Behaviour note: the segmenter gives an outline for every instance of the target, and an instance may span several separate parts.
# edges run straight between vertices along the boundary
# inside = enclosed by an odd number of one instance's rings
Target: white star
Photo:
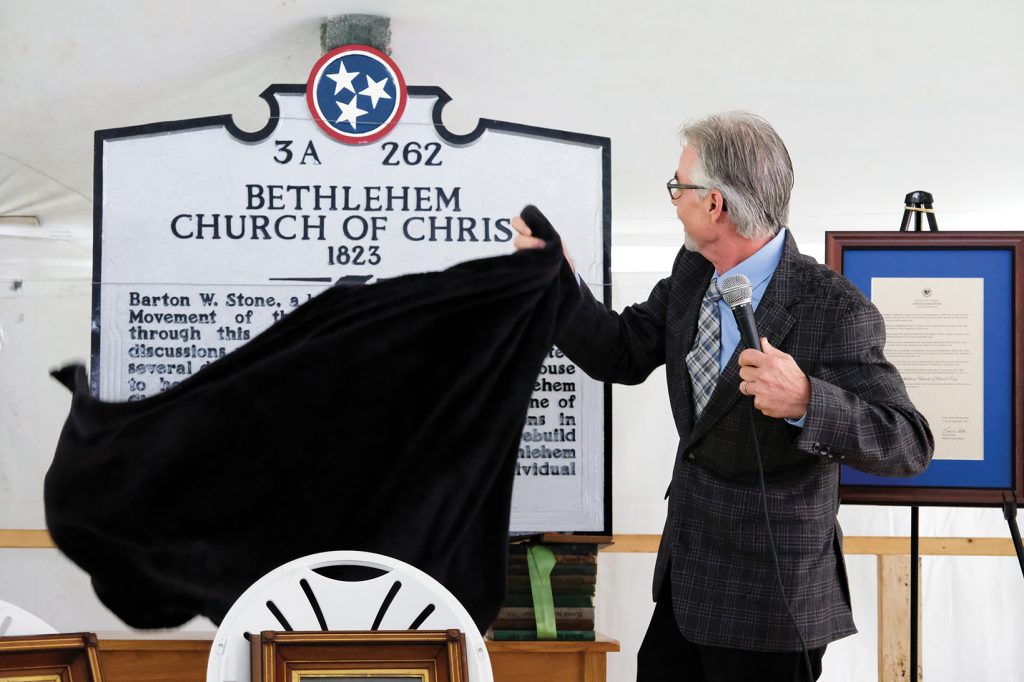
[[[335,81],[336,85],[334,94],[336,95],[346,89],[352,90],[355,94],[355,90],[352,84],[353,79],[360,74],[357,72],[348,72],[345,67],[343,61],[339,60],[339,72],[336,74],[324,74],[329,78]]]
[[[383,89],[389,80],[386,76],[379,82],[374,81],[371,77],[366,75],[367,87],[358,93],[371,98],[372,106],[375,109],[380,99],[392,99],[390,95]]]
[[[369,112],[357,108],[357,104],[358,96],[354,95],[348,104],[338,101],[336,102],[342,112],[335,123],[348,122],[352,129],[356,130],[357,121],[358,117]]]

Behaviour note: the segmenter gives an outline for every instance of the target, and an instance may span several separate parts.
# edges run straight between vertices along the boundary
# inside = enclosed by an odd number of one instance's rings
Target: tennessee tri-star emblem
[[[322,57],[313,68],[308,79],[306,93],[307,104],[314,120],[332,138],[348,144],[361,144],[374,141],[386,135],[400,120],[407,98],[405,81],[396,64],[382,52],[365,45],[347,45],[334,49]]]

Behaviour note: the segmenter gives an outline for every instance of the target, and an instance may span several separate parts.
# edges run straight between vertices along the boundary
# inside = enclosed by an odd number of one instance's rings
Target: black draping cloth
[[[328,550],[361,550],[384,554],[415,565],[442,583],[464,604],[482,631],[493,621],[503,597],[511,497],[520,436],[536,377],[569,308],[578,300],[577,285],[563,258],[558,236],[532,205],[522,213],[537,235],[550,241],[544,249],[467,262],[443,271],[397,277],[368,286],[331,288],[303,305],[245,345],[163,393],[137,402],[104,402],[90,396],[84,368],[77,364],[53,372],[73,393],[72,405],[45,481],[46,520],[55,544],[90,575],[98,598],[125,623],[138,628],[173,627],[201,614],[218,623],[238,596],[263,574],[292,559]]]

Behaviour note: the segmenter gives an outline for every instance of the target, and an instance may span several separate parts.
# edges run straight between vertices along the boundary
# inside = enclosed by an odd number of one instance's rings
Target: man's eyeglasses
[[[680,195],[682,190],[693,189],[711,189],[705,186],[691,184],[679,183],[674,177],[665,183],[671,199],[677,199]]]
[[[666,184],[667,189],[671,200],[677,200],[683,190],[691,189],[698,190],[707,190],[712,189],[706,186],[682,183],[677,182],[674,176]],[[724,197],[722,199],[722,211],[728,211]]]

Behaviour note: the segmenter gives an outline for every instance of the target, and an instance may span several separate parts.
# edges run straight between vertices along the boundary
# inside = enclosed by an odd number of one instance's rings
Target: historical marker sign
[[[95,281],[92,374],[93,390],[104,400],[136,400],[158,394],[232,351],[324,288],[341,280],[372,283],[376,278],[441,269],[462,261],[512,252],[510,219],[528,202],[538,205],[562,233],[584,278],[603,289],[609,275],[609,143],[608,139],[487,120],[465,137],[451,134],[439,122],[448,95],[436,87],[406,87],[396,64],[371,48],[347,46],[327,55],[315,65],[307,86],[274,85],[262,94],[273,112],[265,129],[251,134],[238,129],[227,116],[98,131],[96,137]],[[521,445],[512,527],[514,531],[611,531],[606,490],[608,394],[554,349],[539,375]]]

